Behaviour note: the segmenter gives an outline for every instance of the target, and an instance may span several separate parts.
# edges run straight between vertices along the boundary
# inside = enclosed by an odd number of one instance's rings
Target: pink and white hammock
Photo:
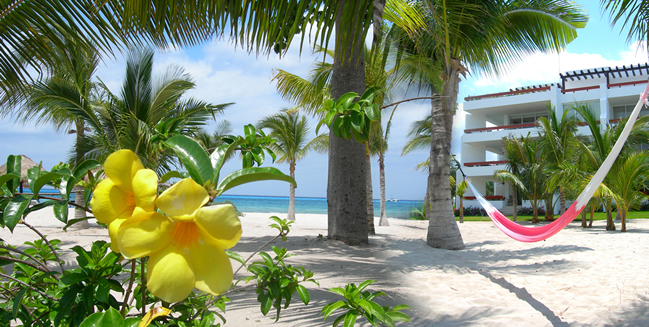
[[[520,225],[512,221],[500,212],[476,190],[474,186],[467,180],[468,185],[471,189],[480,204],[497,227],[508,236],[516,240],[523,242],[535,242],[547,239],[557,233],[575,219],[584,208],[606,176],[615,160],[618,156],[632,129],[644,102],[647,103],[647,96],[649,93],[649,83],[644,92],[641,94],[640,99],[629,117],[621,134],[610,152],[598,170],[585,188],[569,208],[556,220],[546,225],[535,227],[529,227]]]

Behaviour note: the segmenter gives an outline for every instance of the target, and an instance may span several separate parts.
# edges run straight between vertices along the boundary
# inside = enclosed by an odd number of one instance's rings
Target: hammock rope
[[[618,156],[632,129],[642,107],[643,103],[649,105],[647,98],[649,91],[649,83],[644,92],[640,95],[640,99],[629,117],[623,130],[616,142],[604,161],[586,187],[567,210],[556,220],[546,225],[534,227],[522,226],[512,221],[503,214],[479,193],[460,168],[461,172],[478,201],[496,226],[504,233],[508,236],[518,241],[525,242],[536,242],[547,239],[557,233],[575,219],[584,208],[606,176]]]

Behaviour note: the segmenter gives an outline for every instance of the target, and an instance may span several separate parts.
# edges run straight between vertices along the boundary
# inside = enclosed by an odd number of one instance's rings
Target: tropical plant
[[[505,170],[495,170],[493,177],[495,181],[508,182],[512,188],[512,200],[513,212],[512,221],[517,221],[518,190],[525,191],[525,187],[519,178],[523,169],[524,157],[522,139],[515,138],[514,136],[510,135],[509,137],[503,138],[502,142],[504,150],[504,155],[507,161]]]
[[[609,173],[612,175],[610,181],[610,186],[615,195],[614,200],[615,200],[617,209],[621,219],[621,231],[626,233],[626,218],[627,212],[633,208],[639,207],[640,203],[646,201],[649,197],[641,191],[644,183],[649,177],[649,153],[642,151],[629,154],[617,165],[614,165]]]
[[[548,107],[548,118],[542,117],[537,121],[537,125],[540,130],[539,134],[541,158],[546,164],[546,169],[549,179],[547,184],[549,194],[552,194],[554,189],[558,188],[560,195],[560,214],[564,213],[566,209],[566,188],[573,184],[577,178],[577,162],[579,147],[579,142],[576,135],[577,128],[579,121],[573,111],[569,109],[565,110],[560,118],[557,116],[556,112],[552,107]]]
[[[310,131],[306,117],[296,112],[283,109],[280,113],[261,119],[257,125],[257,128],[270,130],[269,136],[274,138],[278,141],[271,144],[270,147],[278,157],[277,163],[287,162],[289,165],[289,175],[295,180],[295,172],[296,162],[304,158],[311,151],[315,151],[321,153],[326,153],[328,142],[328,136],[324,134],[317,135],[314,139],[308,141],[308,135]],[[291,183],[289,197],[288,220],[295,221],[295,186]]]
[[[498,73],[508,64],[536,51],[559,50],[577,36],[576,29],[584,26],[587,18],[577,6],[567,1],[508,1],[504,2],[482,1],[458,1],[433,0],[417,2],[424,8],[428,18],[427,26],[419,38],[414,39],[411,49],[441,64],[441,82],[435,88],[432,76],[425,78],[427,88],[432,90],[432,96],[440,95],[432,103],[431,109],[433,142],[431,144],[431,175],[428,181],[432,185],[445,185],[449,174],[448,167],[452,120],[456,107],[460,76],[466,74],[469,66],[474,72]],[[464,245],[458,228],[451,211],[450,196],[450,189],[445,187],[431,187],[432,193],[431,212],[435,213],[430,220],[427,242],[430,246],[451,249],[462,249]]]
[[[459,198],[459,208],[458,206],[459,212],[459,222],[462,223],[464,222],[464,215],[463,206],[464,194],[468,186],[468,184],[466,180],[464,180],[458,184],[456,189],[456,193]]]
[[[606,129],[602,130],[597,123],[598,119],[592,110],[586,105],[581,104],[571,107],[584,119],[591,133],[591,144],[584,144],[580,145],[582,152],[591,168],[594,172],[599,167],[608,155],[622,131],[624,127],[624,120],[615,125],[607,125]],[[611,168],[612,171],[619,169],[619,165],[624,164],[624,158],[628,156],[633,151],[633,147],[646,141],[649,136],[649,130],[647,126],[649,119],[646,115],[637,119],[617,159]],[[607,215],[607,230],[614,230],[616,229],[613,219],[612,212],[614,199],[617,195],[611,186],[616,176],[610,173],[604,178],[603,185],[612,192],[601,192],[601,199]]]
[[[85,156],[101,160],[117,149],[129,149],[136,153],[145,166],[155,170],[162,174],[170,170],[175,163],[172,152],[163,146],[162,142],[176,135],[182,134],[191,136],[207,123],[207,120],[222,112],[229,104],[214,105],[190,98],[183,100],[183,95],[195,86],[188,74],[178,67],[169,68],[157,81],[153,73],[154,52],[151,50],[131,51],[127,59],[126,75],[119,94],[115,95],[102,83],[103,94],[100,103],[94,106],[92,111],[74,112],[83,118],[92,131],[90,138],[91,149]]]
[[[612,20],[612,25],[614,25],[621,21],[622,21],[622,29],[629,27],[628,28],[627,42],[631,42],[635,40],[640,41],[646,41],[649,33],[649,4],[643,1],[606,0],[600,0],[602,6],[605,11],[609,11],[609,15]]]
[[[194,139],[208,152],[212,152],[218,147],[225,144],[224,137],[232,133],[232,128],[230,122],[226,120],[221,120],[215,127],[212,133],[210,133],[204,129],[200,129],[194,133]]]

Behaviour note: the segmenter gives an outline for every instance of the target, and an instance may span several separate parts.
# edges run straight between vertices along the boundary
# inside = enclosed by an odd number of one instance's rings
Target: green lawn
[[[644,219],[649,218],[649,211],[637,211],[633,212],[627,212],[627,219],[635,219],[642,218]],[[486,215],[484,216],[464,216],[464,221],[488,221],[491,219]],[[606,220],[606,213],[602,212],[596,212],[594,216],[594,220]],[[532,221],[532,215],[517,215],[517,221]],[[576,222],[581,222],[581,214],[573,221]],[[539,220],[544,220],[544,215],[539,215]],[[587,214],[587,220],[591,219],[590,218],[590,213]],[[555,219],[559,217],[558,215],[555,215]],[[614,218],[615,216],[615,212],[613,212]],[[510,218],[512,216],[507,216]],[[458,219],[458,217],[455,218]]]

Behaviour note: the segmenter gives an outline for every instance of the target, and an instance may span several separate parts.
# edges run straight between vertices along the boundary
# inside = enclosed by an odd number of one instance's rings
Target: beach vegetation
[[[496,3],[487,1],[481,2],[455,2],[442,0],[419,2],[427,16],[427,25],[411,44],[403,44],[407,49],[439,64],[441,73],[425,78],[423,85],[435,99],[431,100],[432,135],[435,142],[431,143],[430,173],[428,181],[431,185],[431,216],[427,242],[430,246],[448,249],[462,249],[464,245],[451,211],[450,188],[438,186],[446,185],[449,178],[450,140],[453,117],[455,113],[460,77],[466,75],[470,66],[472,72],[499,73],[508,65],[535,51],[559,51],[577,36],[576,29],[586,26],[587,17],[578,6],[565,1],[539,2],[514,2]]]
[[[278,141],[273,143],[269,146],[278,156],[277,163],[281,163],[285,162],[289,164],[289,176],[295,180],[295,170],[297,161],[302,159],[311,151],[315,151],[321,153],[326,153],[328,146],[328,135],[323,133],[318,135],[312,140],[308,140],[308,135],[310,130],[306,117],[294,111],[286,110],[282,110],[282,112],[262,119],[257,123],[257,128],[262,129],[267,129],[270,131],[269,135]],[[295,188],[291,183],[289,191],[289,195],[288,220],[295,220]]]

